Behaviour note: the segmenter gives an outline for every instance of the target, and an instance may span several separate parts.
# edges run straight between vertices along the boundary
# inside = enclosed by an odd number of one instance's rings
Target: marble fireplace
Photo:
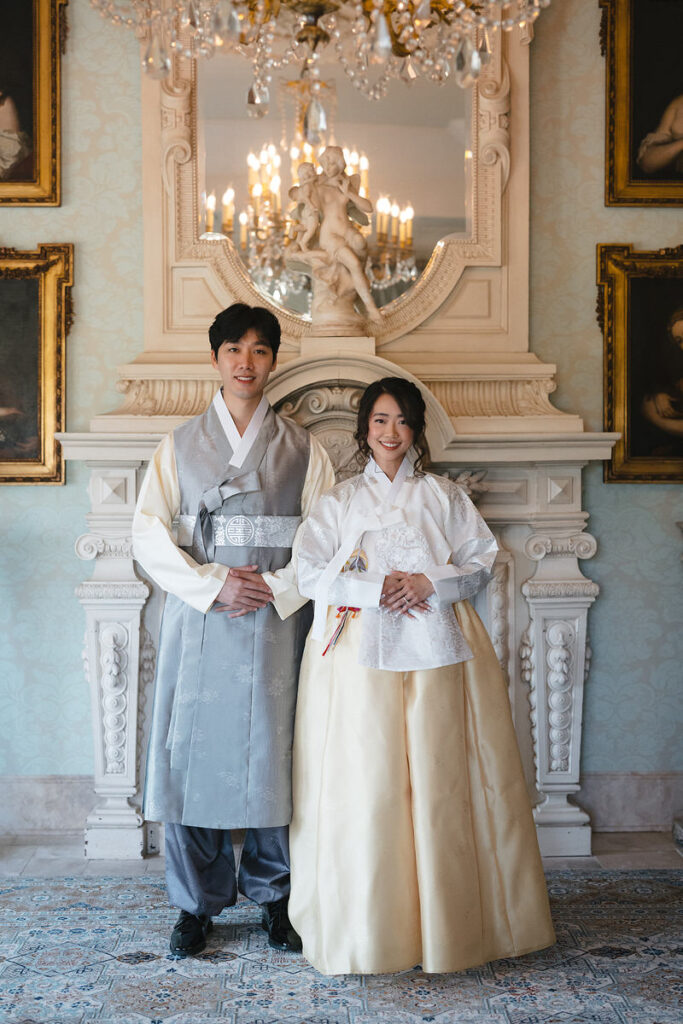
[[[543,854],[586,857],[591,849],[591,822],[581,807],[580,763],[583,696],[590,669],[589,612],[600,591],[583,570],[597,549],[597,541],[586,529],[589,513],[582,505],[582,471],[588,462],[608,458],[616,436],[585,431],[581,419],[552,406],[556,369],[529,352],[528,333],[528,103],[528,37],[505,39],[472,92],[468,113],[467,226],[439,240],[423,273],[411,289],[385,307],[380,328],[351,336],[316,336],[314,327],[300,315],[274,308],[284,328],[280,364],[266,391],[274,407],[318,435],[341,476],[348,470],[357,402],[363,387],[384,375],[404,375],[421,387],[427,404],[428,438],[432,469],[458,480],[472,496],[497,537],[500,549],[493,579],[479,603],[505,676]],[[235,301],[269,304],[256,290],[233,243],[202,239],[198,230],[202,132],[197,101],[197,68],[178,58],[169,83],[143,82],[143,165],[145,228],[145,334],[140,357],[118,370],[122,407],[95,417],[88,432],[60,435],[66,459],[87,463],[91,512],[74,548],[84,563],[84,579],[76,593],[85,613],[84,667],[91,693],[96,805],[85,823],[85,853],[92,858],[138,858],[159,851],[160,826],[143,820],[140,810],[144,744],[151,702],[162,594],[133,561],[130,534],[136,498],[148,458],[165,432],[208,406],[218,384],[209,362],[206,329],[218,310]]]

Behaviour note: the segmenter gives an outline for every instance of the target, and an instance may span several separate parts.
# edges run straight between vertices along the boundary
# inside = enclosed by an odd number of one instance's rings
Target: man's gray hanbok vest
[[[214,611],[204,614],[168,593],[161,628],[143,807],[146,819],[212,828],[269,827],[287,825],[291,817],[291,755],[295,702],[299,665],[310,617],[305,610],[282,621],[272,605],[238,618]],[[232,450],[213,406],[173,432],[182,508],[176,522],[178,542],[198,563],[215,562],[234,567],[257,563],[259,571],[275,571],[290,561],[292,541],[301,516],[301,494],[309,462],[310,438],[304,429],[269,410],[251,451],[240,469],[229,465]]]

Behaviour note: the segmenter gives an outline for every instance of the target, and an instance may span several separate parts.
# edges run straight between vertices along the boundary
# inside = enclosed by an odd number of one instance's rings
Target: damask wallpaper
[[[91,416],[117,405],[115,367],[132,359],[142,348],[142,228],[138,52],[127,32],[111,29],[81,1],[69,5],[70,37],[63,65],[63,206],[55,209],[4,211],[0,228],[0,244],[32,249],[39,241],[75,242],[75,324],[67,342],[67,430],[86,430]],[[602,338],[595,319],[595,244],[599,241],[631,241],[646,249],[680,242],[683,226],[683,211],[603,208],[604,62],[598,46],[599,11],[595,0],[561,0],[543,13],[531,51],[532,71],[531,323],[533,351],[558,367],[557,406],[582,415],[592,430],[602,426]],[[594,656],[587,689],[584,738],[584,770],[666,772],[683,766],[676,762],[676,704],[681,677],[682,537],[675,524],[683,519],[683,492],[675,486],[603,485],[599,465],[587,471],[585,505],[591,512],[590,531],[598,538],[598,555],[584,567],[603,589],[589,620]],[[88,774],[92,769],[89,697],[80,664],[84,619],[73,589],[91,570],[73,556],[73,542],[85,530],[87,469],[69,464],[66,487],[5,487],[0,490],[3,542],[0,552],[0,775]]]
[[[604,96],[605,64],[599,49],[600,12],[596,0],[566,0],[551,5],[538,22],[531,53],[531,348],[542,360],[557,363],[558,390],[552,399],[562,410],[580,413],[589,429],[602,430],[602,336],[595,317],[596,289],[596,242],[630,242],[646,250],[679,244],[683,236],[683,209],[605,208],[604,203]],[[592,513],[587,529],[598,539],[598,553],[583,569],[601,586],[601,595],[590,614],[589,625],[594,655],[587,686],[584,719],[583,771],[683,771],[680,729],[683,670],[683,536],[675,523],[683,520],[683,487],[672,485],[603,485],[601,466],[592,466],[586,471],[584,507]]]
[[[74,242],[75,248],[74,325],[67,340],[67,430],[87,430],[91,416],[117,404],[115,367],[133,358],[142,347],[142,265],[141,132],[139,112],[139,57],[128,33],[108,27],[84,0],[68,5],[69,37],[63,64],[63,202],[60,208],[5,208],[0,216],[0,245],[32,250],[40,242]],[[3,526],[0,553],[0,773],[34,775],[91,773],[92,763],[89,697],[80,662],[85,618],[73,590],[91,571],[74,557],[73,543],[86,526],[88,470],[70,463],[65,487],[0,487],[0,514]]]

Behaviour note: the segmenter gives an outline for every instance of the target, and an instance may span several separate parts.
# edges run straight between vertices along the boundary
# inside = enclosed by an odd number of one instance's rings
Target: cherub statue
[[[298,269],[303,265],[313,277],[313,295],[312,318],[314,325],[322,326],[327,332],[357,330],[363,319],[355,312],[354,302],[357,295],[362,300],[369,320],[381,322],[381,314],[373,298],[364,268],[367,258],[367,241],[356,224],[368,224],[367,214],[372,212],[372,203],[359,193],[359,175],[346,175],[345,160],[341,147],[331,146],[325,149],[320,158],[323,173],[314,177],[307,169],[303,182],[290,191],[290,197],[299,202],[301,228],[297,228],[297,254],[289,262]],[[308,248],[309,243],[314,241],[317,232],[316,248]]]
[[[302,162],[298,168],[299,184],[290,188],[288,195],[297,205],[293,222],[293,230],[292,235],[296,247],[301,251],[307,251],[318,230],[320,222],[320,212],[314,192],[317,173],[314,165],[309,162]]]

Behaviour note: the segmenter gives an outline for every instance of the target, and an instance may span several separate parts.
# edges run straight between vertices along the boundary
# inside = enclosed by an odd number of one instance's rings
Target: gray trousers
[[[238,873],[236,869],[230,830],[206,828],[167,823],[165,827],[166,861],[166,882],[170,904],[199,917],[217,916],[225,908],[235,904],[238,892],[260,905],[290,895],[290,874],[288,826],[247,829]]]

